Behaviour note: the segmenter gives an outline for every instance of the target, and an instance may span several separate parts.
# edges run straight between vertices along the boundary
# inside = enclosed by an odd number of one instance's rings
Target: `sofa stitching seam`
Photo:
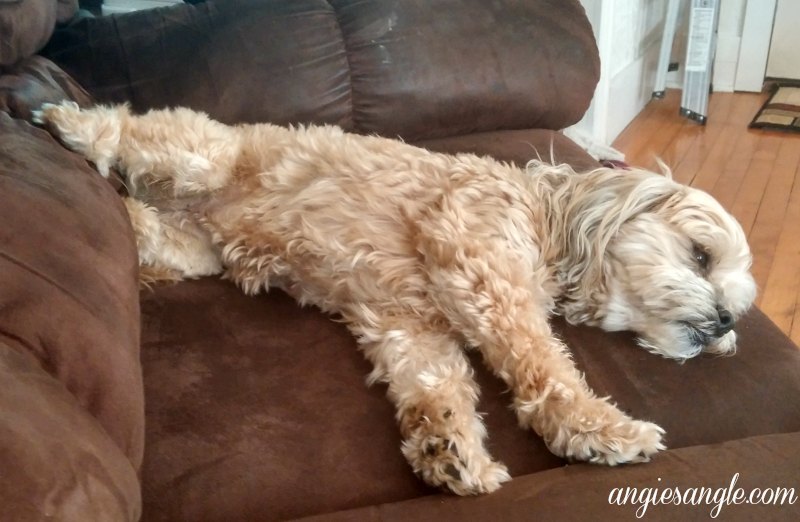
[[[352,69],[349,52],[347,39],[341,24],[338,12],[331,2],[330,0],[326,0],[326,2],[330,7],[333,12],[337,27],[341,38],[345,56],[345,60],[347,65],[347,76],[350,107],[350,122],[352,125],[354,131],[358,131],[358,127],[356,123],[355,110],[355,102]]]

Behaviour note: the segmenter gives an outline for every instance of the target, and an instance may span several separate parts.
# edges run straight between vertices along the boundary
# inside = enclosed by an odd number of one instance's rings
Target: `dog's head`
[[[757,289],[750,273],[751,256],[742,227],[717,201],[705,192],[675,183],[669,177],[645,171],[612,171],[602,169],[573,184],[572,196],[565,200],[567,219],[565,225],[567,254],[560,269],[565,289],[564,313],[570,321],[599,325],[607,330],[633,330],[639,335],[639,343],[647,349],[670,358],[685,359],[705,351],[719,354],[732,353],[736,345],[735,322],[752,304]]]

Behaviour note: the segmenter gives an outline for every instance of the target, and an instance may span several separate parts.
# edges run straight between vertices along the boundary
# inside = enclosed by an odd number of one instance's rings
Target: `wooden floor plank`
[[[638,165],[643,166],[647,159],[652,156],[651,144],[659,136],[663,133],[663,129],[670,123],[672,119],[669,114],[673,101],[669,100],[655,100],[647,105],[654,108],[648,115],[640,129],[637,131],[639,139],[631,143],[626,154],[626,159],[629,155]]]
[[[690,184],[700,169],[705,159],[723,130],[729,124],[725,118],[709,118],[707,124],[703,126],[693,123],[688,129],[688,141],[686,150],[678,159],[677,163],[672,165],[676,180],[682,183]],[[734,98],[726,93],[714,96],[718,103],[709,106],[709,110],[715,109],[715,114],[729,114]]]
[[[766,284],[763,288],[760,303],[761,309],[786,333],[792,332],[796,312],[800,310],[798,299],[800,299],[800,255],[800,167],[795,170],[794,181],[780,235],[776,247]]]
[[[652,133],[653,122],[654,118],[653,114],[660,110],[665,110],[659,100],[654,100],[647,104],[637,117],[626,128],[626,132],[620,135],[615,142],[615,146],[620,150],[626,150],[630,153],[634,153],[634,148],[640,148],[645,137],[649,137]],[[679,102],[679,95],[676,90],[667,93],[664,100],[664,105],[674,105]],[[664,115],[657,115],[656,118],[661,119]]]
[[[732,153],[736,146],[738,140],[742,135],[734,125],[725,125],[706,156],[702,160],[697,172],[694,174],[691,185],[696,188],[709,192],[713,189],[717,182],[722,176],[725,169],[726,160]]]
[[[768,180],[753,226],[748,238],[754,260],[752,273],[760,289],[765,287],[773,261],[776,248],[783,226],[790,195],[792,191],[795,179],[795,175],[800,157],[800,147],[796,147],[793,141],[781,141],[780,148],[774,161],[772,170],[765,176]]]
[[[730,211],[738,193],[745,175],[749,169],[753,154],[760,138],[760,134],[756,132],[741,133],[737,140],[734,149],[729,157],[725,159],[724,168],[724,175],[720,176],[710,191],[726,209]]]
[[[748,239],[760,205],[781,145],[780,138],[768,134],[760,137],[744,178],[730,209],[731,214],[738,219],[748,237]]]

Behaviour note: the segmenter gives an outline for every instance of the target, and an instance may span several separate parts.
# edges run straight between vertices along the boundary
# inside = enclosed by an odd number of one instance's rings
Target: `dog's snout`
[[[717,335],[721,336],[729,332],[733,329],[735,325],[735,321],[733,315],[727,310],[719,307],[718,312]]]

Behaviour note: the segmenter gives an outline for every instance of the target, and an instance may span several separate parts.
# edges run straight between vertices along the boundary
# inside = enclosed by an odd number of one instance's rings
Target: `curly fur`
[[[729,354],[736,345],[731,323],[748,309],[755,295],[749,250],[739,224],[708,195],[651,172],[601,169],[578,175],[567,166],[532,161],[525,170],[484,156],[436,154],[395,140],[349,134],[329,125],[287,128],[266,124],[229,127],[187,109],[162,110],[134,116],[125,106],[84,109],[65,103],[44,106],[36,117],[105,172],[112,166],[122,170],[136,199],[125,202],[136,232],[143,275],[152,280],[223,274],[250,295],[277,286],[301,301],[341,315],[374,366],[368,382],[386,382],[403,437],[402,452],[424,481],[461,494],[488,493],[510,478],[504,466],[491,458],[485,447],[486,430],[475,407],[479,392],[461,346],[476,346],[493,372],[505,381],[514,394],[513,405],[522,426],[533,428],[558,456],[610,465],[645,460],[663,447],[663,430],[653,423],[631,419],[606,399],[595,396],[571,361],[567,348],[552,333],[547,317],[555,311],[573,322],[636,331],[644,348],[682,361],[704,350]]]

